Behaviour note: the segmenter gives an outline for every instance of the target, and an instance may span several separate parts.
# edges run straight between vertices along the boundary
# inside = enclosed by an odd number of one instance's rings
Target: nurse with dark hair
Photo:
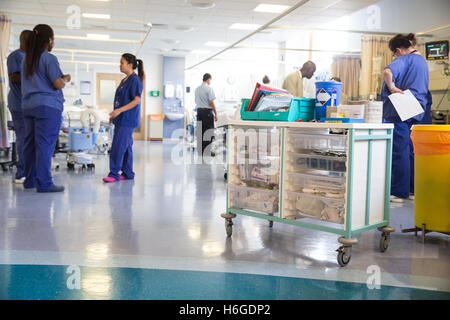
[[[64,186],[54,186],[51,173],[51,162],[61,124],[64,99],[62,89],[71,79],[70,75],[63,75],[57,58],[50,52],[54,45],[54,34],[51,26],[40,24],[35,26],[26,46],[26,54],[21,71],[22,93],[22,105],[25,127],[25,136],[23,153],[25,177],[24,188],[29,189],[36,188],[37,192],[64,192]]]
[[[133,135],[135,128],[139,126],[140,122],[141,96],[143,88],[143,81],[145,76],[143,64],[142,60],[138,59],[133,55],[129,53],[122,54],[120,62],[120,71],[126,75],[119,85],[116,91],[114,101],[114,110],[110,114],[110,118],[115,126],[110,155],[110,171],[107,177],[103,178],[104,183],[109,183],[124,180],[134,179],[135,174],[133,170],[133,153],[132,149],[133,141]],[[138,74],[133,71],[137,68]]]
[[[431,124],[431,117],[430,112],[432,101],[432,97],[428,89],[429,85],[429,72],[427,64],[425,60],[415,48],[416,39],[413,33],[406,35],[399,34],[392,38],[389,43],[389,47],[396,58],[393,62],[386,66],[384,70],[384,81],[382,90],[383,110],[383,115],[384,121],[394,123],[393,139],[392,168],[391,201],[398,202],[402,202],[404,199],[413,198],[414,190],[414,162],[413,145],[410,137],[412,124]],[[425,112],[402,122],[388,96],[393,93],[403,93],[404,90],[410,90],[422,107]]]
[[[17,152],[18,156],[18,161],[16,165],[17,170],[15,176],[15,183],[21,183],[25,180],[24,173],[23,145],[24,145],[25,130],[24,119],[22,109],[21,75],[21,70],[22,62],[25,56],[26,47],[29,37],[34,33],[30,30],[23,30],[20,35],[20,48],[11,52],[7,59],[7,65],[9,80],[9,84],[10,90],[8,94],[8,105],[12,118],[16,139]]]

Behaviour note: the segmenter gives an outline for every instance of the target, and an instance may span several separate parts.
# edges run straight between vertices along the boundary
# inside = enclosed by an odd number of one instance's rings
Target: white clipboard
[[[410,90],[405,90],[403,94],[401,93],[396,93],[389,95],[389,97],[401,120],[404,121],[409,119],[424,112],[423,108],[415,97]]]

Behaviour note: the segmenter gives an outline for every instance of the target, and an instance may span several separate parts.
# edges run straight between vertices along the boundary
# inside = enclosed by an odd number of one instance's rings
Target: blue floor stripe
[[[401,299],[450,299],[450,293],[437,291],[388,286],[383,286],[378,290],[371,290],[364,284],[346,282],[234,273],[187,271],[131,268],[108,268],[80,267],[81,281],[81,289],[70,290],[67,286],[67,279],[73,280],[73,274],[67,274],[67,266],[27,265],[0,265],[0,299],[42,300],[91,299],[115,299],[194,300],[198,299],[219,300],[269,300],[282,299],[291,300],[314,299],[372,299],[376,300]]]

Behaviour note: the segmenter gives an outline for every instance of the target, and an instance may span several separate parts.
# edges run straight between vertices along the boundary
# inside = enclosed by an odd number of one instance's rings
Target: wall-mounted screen
[[[426,50],[426,59],[429,60],[443,60],[448,59],[449,49],[449,42],[450,41],[447,40],[443,41],[439,41],[429,42],[425,44]]]

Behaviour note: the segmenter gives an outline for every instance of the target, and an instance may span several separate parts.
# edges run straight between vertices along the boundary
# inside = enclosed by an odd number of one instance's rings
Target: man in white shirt
[[[195,99],[197,114],[197,146],[199,153],[201,145],[201,154],[202,156],[205,149],[212,141],[214,139],[213,134],[208,134],[205,138],[205,132],[214,129],[214,121],[218,120],[215,106],[214,101],[216,98],[214,91],[210,85],[211,79],[211,75],[207,72],[203,77],[203,82],[195,91]]]

